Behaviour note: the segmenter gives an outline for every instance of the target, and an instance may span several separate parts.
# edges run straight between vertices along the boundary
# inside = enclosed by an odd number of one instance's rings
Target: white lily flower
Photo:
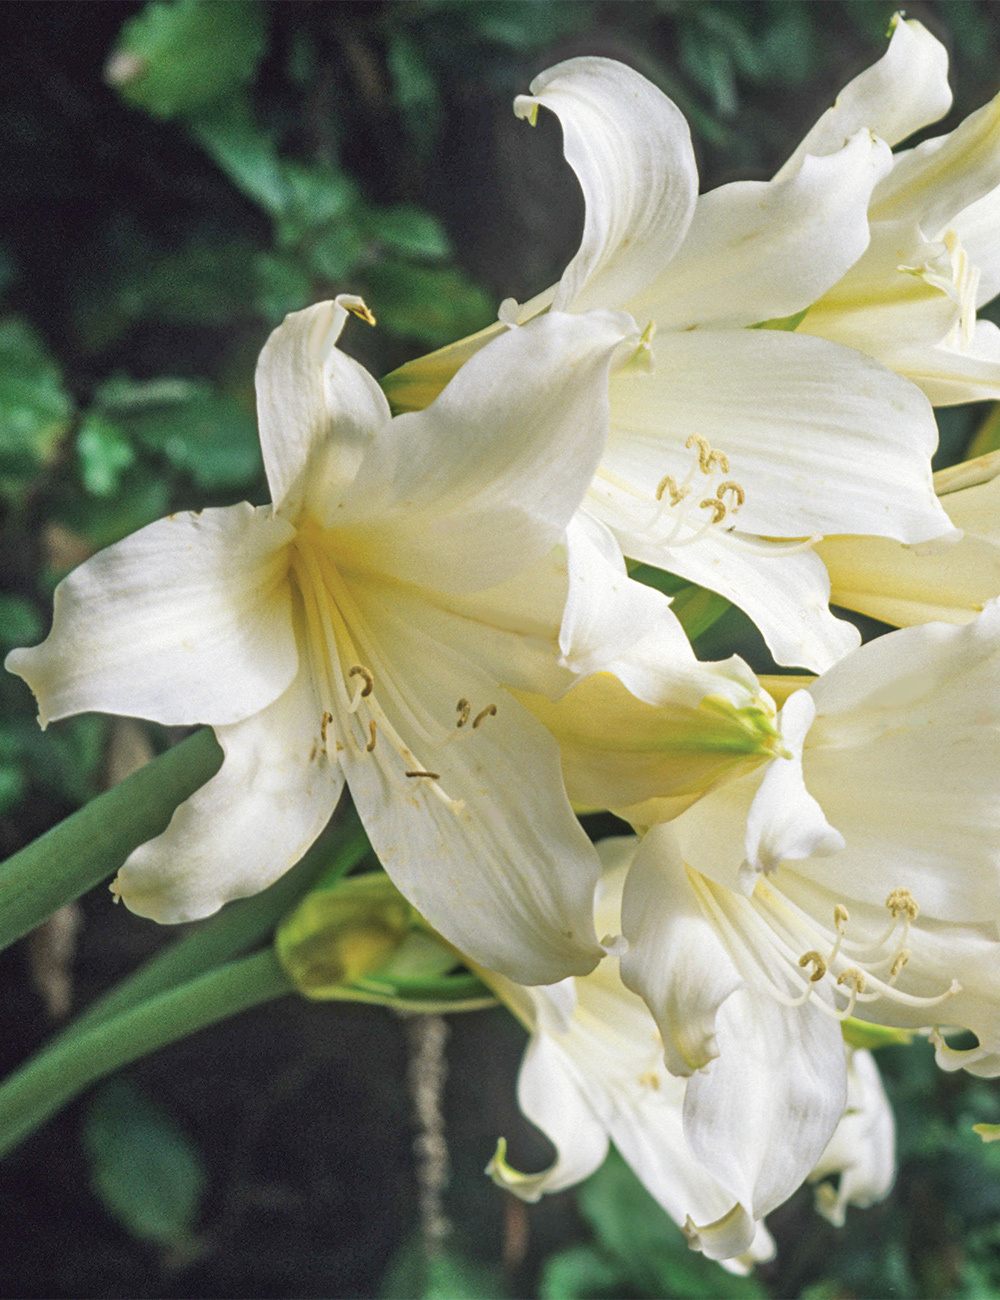
[[[817,1183],[815,1201],[817,1211],[837,1227],[844,1226],[848,1204],[865,1208],[885,1198],[891,1189],[895,1176],[895,1121],[872,1053],[863,1049],[848,1049],[848,1099],[845,1113],[820,1161],[809,1177],[809,1181]],[[829,1180],[831,1176],[839,1177],[836,1188]]]
[[[976,320],[976,310],[1000,292],[1000,95],[949,132],[894,155],[890,172],[874,187],[870,202],[871,244],[853,267],[811,307],[797,329],[859,348],[920,385],[935,406],[1000,397],[1000,331],[993,323]],[[862,124],[892,146],[945,114],[951,106],[946,49],[916,21],[897,21],[885,56],[846,87],[835,104],[814,127],[775,179],[788,179],[808,155],[833,153]]]
[[[962,531],[962,539],[953,545],[912,548],[885,538],[844,536],[825,538],[816,548],[831,576],[833,602],[900,627],[938,620],[960,624],[972,621],[990,600],[1000,597],[1000,452],[993,452],[937,472],[934,476],[935,491],[953,524]]]
[[[756,1169],[755,1145],[767,1137],[766,1119],[741,1138],[733,1115],[748,1086],[769,1105],[775,1093],[793,1090],[811,1163],[819,1159],[845,1086],[838,1024],[849,1016],[904,1028],[962,1027],[977,1034],[979,1047],[958,1053],[938,1033],[938,1059],[983,1075],[1000,1075],[1000,791],[1000,603],[994,602],[969,626],[932,624],[900,630],[868,644],[787,700],[778,721],[792,759],[776,758],[764,768],[718,787],[670,824],[652,829],[643,840],[624,889],[622,932],[631,945],[622,962],[622,978],[649,1004],[663,1035],[667,1068],[693,1077],[686,1101],[689,1142],[720,1180],[732,1166],[731,1147],[742,1142],[745,1168]]]
[[[619,351],[634,352],[638,337],[629,318],[616,313],[556,314],[497,340],[473,359],[426,411],[394,419],[375,380],[336,346],[348,309],[367,313],[359,299],[343,298],[291,315],[271,336],[259,359],[257,382],[262,452],[274,504],[173,514],[91,558],[57,588],[53,629],[42,646],[11,652],[6,662],[38,696],[41,724],[88,709],[146,717],[167,725],[212,724],[226,757],[218,774],[177,809],[166,832],[134,852],[119,872],[115,889],[133,910],[161,921],[191,920],[267,885],[296,861],[326,824],[346,779],[373,845],[393,881],[441,933],[472,956],[531,983],[590,970],[602,953],[593,929],[592,896],[600,864],[565,798],[554,739],[503,686],[557,694],[645,630],[674,623],[665,596],[627,579],[617,551],[609,561],[573,516],[600,456],[606,435],[608,370]]]
[[[888,147],[862,126],[834,152],[807,158],[787,180],[735,183],[698,197],[695,160],[686,123],[673,103],[635,71],[609,59],[575,58],[543,72],[515,102],[515,113],[533,121],[541,106],[557,113],[563,129],[564,151],[582,186],[587,211],[581,247],[557,284],[522,307],[506,302],[500,317],[512,326],[551,308],[576,312],[596,305],[626,309],[645,328],[650,367],[629,366],[611,380],[611,437],[582,509],[612,530],[626,554],[717,591],[746,611],[761,630],[778,662],[822,670],[859,643],[856,629],[830,615],[828,574],[810,544],[827,533],[869,533],[917,543],[948,533],[951,525],[932,494],[929,463],[938,438],[929,404],[915,387],[855,350],[783,329],[743,329],[800,313],[842,278],[869,245],[867,210],[872,189],[893,164]],[[399,409],[413,409],[488,336],[490,331],[401,369],[385,383]]]
[[[773,1256],[775,1243],[751,1205],[734,1202],[732,1190],[704,1164],[688,1139],[689,1114],[684,1095],[694,1084],[665,1071],[659,1033],[646,1005],[621,982],[617,957],[609,956],[589,975],[546,988],[524,988],[486,973],[486,979],[532,1033],[517,1083],[520,1109],[554,1143],[557,1158],[549,1168],[537,1174],[521,1174],[508,1164],[503,1142],[488,1169],[496,1182],[529,1202],[577,1183],[599,1168],[612,1141],[648,1190],[686,1234],[691,1245],[740,1273]],[[884,1172],[886,1115],[890,1134],[888,1153],[891,1183],[891,1115],[879,1090],[877,1071],[867,1053],[856,1052],[849,1076],[848,1109],[816,1168],[796,1163],[797,1180],[842,1174],[838,1193],[822,1184],[838,1203],[870,1203],[889,1189],[879,1190],[875,1178]],[[598,889],[597,930],[619,931],[622,888],[637,842],[630,836],[597,846],[608,869]],[[785,1166],[784,1146],[798,1141],[799,1122],[793,1110],[780,1110],[786,1095],[778,1090],[767,1142],[758,1146],[761,1165]],[[742,1121],[753,1125],[759,1111],[750,1089],[743,1094]],[[798,1185],[785,1178],[781,1200]]]

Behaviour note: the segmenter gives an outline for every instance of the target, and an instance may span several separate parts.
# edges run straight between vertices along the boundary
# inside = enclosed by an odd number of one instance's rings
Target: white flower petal
[[[887,1196],[895,1177],[895,1126],[892,1110],[885,1094],[874,1058],[870,1052],[859,1049],[849,1052],[847,1083],[848,1095],[846,1111],[809,1181],[814,1182],[833,1174],[839,1175],[839,1185],[836,1191],[827,1183],[817,1188],[816,1210],[836,1227],[844,1226],[847,1205],[867,1207]]]
[[[621,975],[626,986],[641,996],[651,1010],[663,1039],[665,1063],[673,1074],[688,1076],[700,1069],[717,1056],[716,1019],[719,1009],[743,983],[710,922],[705,918],[690,885],[673,833],[668,826],[657,826],[644,836],[625,884],[622,906],[622,931],[630,946],[621,961]]]
[[[579,179],[587,208],[581,246],[561,278],[553,305],[559,310],[582,311],[594,306],[622,306],[651,280],[680,246],[691,219],[698,188],[696,164],[686,121],[676,106],[643,76],[623,64],[604,58],[584,57],[566,61],[540,74],[531,84],[531,94],[515,99],[515,114],[533,121],[539,105],[556,113],[562,124],[565,156]]]
[[[944,46],[916,20],[901,21],[896,19],[887,51],[879,60],[849,83],[839,94],[833,107],[820,117],[778,174],[784,176],[797,169],[806,154],[829,154],[842,147],[844,141],[863,128],[870,129],[892,146],[945,115],[951,106],[952,97],[947,78],[948,55]]]
[[[339,766],[328,761],[321,740],[321,713],[308,672],[303,671],[276,702],[244,721],[215,730],[225,758],[218,773],[177,808],[165,832],[133,851],[116,878],[115,889],[131,910],[161,922],[186,922],[212,913],[227,901],[263,890],[299,860],[325,826],[337,803],[344,779]]]
[[[895,156],[892,171],[880,183],[873,197],[871,215],[873,220],[888,218],[917,220],[928,238],[939,238],[958,214],[1000,186],[1000,95],[967,117],[948,135],[925,141],[916,147]]]
[[[815,714],[815,704],[807,691],[797,691],[790,696],[779,716],[778,725],[789,757],[776,757],[768,765],[748,815],[745,845],[747,861],[752,873],[773,871],[783,861],[838,853],[844,846],[844,837],[828,823],[820,806],[805,788],[802,769],[802,746]]]
[[[814,302],[842,276],[862,254],[869,243],[868,202],[873,186],[893,166],[889,148],[867,130],[858,132],[843,149],[824,157],[806,156],[800,169],[784,180],[769,182],[735,182],[700,196],[686,240],[667,268],[627,307],[640,324],[653,318],[658,329],[687,329],[697,325],[740,326],[793,315]]]
[[[609,1139],[606,1115],[595,1113],[589,1095],[594,1091],[562,1044],[549,1035],[543,1033],[532,1036],[519,1073],[517,1089],[518,1103],[525,1116],[545,1133],[556,1149],[556,1159],[548,1169],[532,1175],[516,1173],[495,1157],[486,1170],[497,1184],[513,1192],[523,1200],[534,1203],[545,1193],[558,1191],[576,1184],[598,1169],[608,1153]]]
[[[602,310],[581,316],[552,313],[505,333],[472,356],[428,409],[397,417],[372,444],[343,508],[331,510],[326,522],[340,530],[356,564],[439,590],[462,592],[495,586],[543,557],[558,542],[592,478],[604,446],[608,424],[608,372],[616,352],[627,339],[639,340],[630,317]]]
[[[706,1168],[757,1220],[775,1208],[805,1180],[827,1145],[846,1105],[846,1065],[839,1023],[810,1002],[794,1009],[781,1006],[768,995],[755,993],[748,988],[738,990],[720,1006],[718,1017],[719,1058],[688,1082],[684,1108],[684,1128],[690,1147]]]
[[[40,646],[10,652],[5,666],[25,679],[38,698],[41,724],[79,712],[98,711],[144,717],[167,725],[235,723],[274,702],[296,675],[298,660],[292,623],[290,592],[283,580],[291,527],[265,507],[253,508],[245,503],[228,508],[175,514],[150,525],[93,556],[64,579],[55,592],[53,630]]]
[[[568,525],[566,540],[569,585],[560,635],[563,662],[576,673],[585,674],[600,670],[632,647],[646,629],[659,632],[661,644],[666,641],[678,656],[685,653],[686,638],[663,593],[629,578],[621,551],[611,532],[598,521],[581,512]]]
[[[361,301],[344,295],[333,301],[322,302],[288,315],[270,336],[261,353],[256,372],[257,405],[262,453],[273,503],[280,512],[293,518],[306,496],[320,504],[328,496],[338,497],[353,479],[366,448],[377,431],[391,419],[385,396],[369,373],[336,347],[350,307]]]
[[[352,744],[340,755],[360,816],[385,869],[405,895],[444,937],[479,963],[526,984],[548,984],[591,969],[603,954],[594,931],[592,899],[601,868],[596,853],[573,815],[563,788],[557,745],[540,724],[480,666],[447,642],[447,624],[437,630],[430,615],[421,623],[407,616],[406,606],[358,580],[351,588],[370,633],[376,697],[406,748],[405,752],[380,732],[371,752]],[[459,694],[471,703],[464,728],[457,707]],[[406,776],[406,771],[434,773],[434,777]]]
[[[967,402],[1000,399],[1000,330],[992,321],[977,321],[969,347],[961,348],[944,345],[910,350],[900,348],[893,357],[893,365],[919,385],[933,403],[938,406],[959,404]]]
[[[833,532],[865,532],[911,542],[928,540],[952,529],[933,491],[929,462],[938,441],[932,408],[916,387],[866,356],[823,339],[770,330],[700,331],[654,337],[655,373],[615,378],[612,385],[613,427],[601,468],[612,470],[642,493],[648,519],[656,487],[667,470],[681,482],[696,456],[684,443],[697,434],[729,458],[728,478],[741,484],[747,496],[736,517],[740,531],[776,538],[800,538]],[[636,511],[625,523],[636,533]]]

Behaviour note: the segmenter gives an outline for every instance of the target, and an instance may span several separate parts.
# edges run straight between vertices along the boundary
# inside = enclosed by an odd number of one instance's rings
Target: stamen
[[[910,949],[901,949],[894,959],[890,970],[889,981],[890,984],[894,983],[909,960],[911,955]]]
[[[697,448],[699,463],[699,467],[704,474],[709,474],[716,464],[723,474],[728,474],[730,466],[728,457],[723,453],[712,448],[709,442],[701,434],[691,434],[685,444],[686,449]]]
[[[472,729],[475,730],[486,718],[497,714],[497,706],[494,704],[490,704],[480,711],[472,722]]]
[[[456,724],[457,729],[465,726],[468,721],[471,711],[471,704],[467,699],[461,698],[456,705],[456,709],[460,716]]]
[[[371,753],[375,748],[377,736],[376,724],[375,720],[370,720],[369,724],[370,734],[370,740],[366,746],[366,752]]]
[[[861,971],[854,967],[848,967],[837,977],[837,985],[850,984],[851,990],[847,1005],[841,1012],[837,1013],[839,1018],[846,1019],[853,1014],[859,995],[863,993],[866,985],[865,976]]]
[[[843,935],[845,931],[850,919],[848,911],[842,904],[837,904],[834,909],[834,924],[839,934]]]
[[[726,507],[723,501],[716,497],[702,500],[699,505],[699,509],[705,509],[707,508],[712,510],[712,523],[719,523],[725,518],[727,511]]]
[[[890,893],[886,900],[885,906],[889,909],[894,919],[905,912],[909,921],[915,921],[919,913],[919,907],[909,890],[902,888],[895,888]]]
[[[349,669],[348,676],[350,677],[359,676],[363,678],[364,683],[360,691],[360,698],[366,698],[371,695],[375,685],[374,677],[371,671],[362,665],[356,664]]]
[[[332,713],[328,711],[324,711],[321,720],[321,737],[324,748],[328,748],[327,735],[327,731],[329,724],[333,721],[333,717]]]
[[[435,781],[440,780],[440,774],[428,771],[420,770],[407,771],[403,774],[408,778],[426,778]]]
[[[677,506],[690,492],[690,487],[686,486],[679,488],[673,476],[668,474],[658,484],[655,495],[657,501],[661,501],[665,490],[669,490],[670,506]]]
[[[719,484],[716,490],[716,496],[722,501],[727,493],[732,494],[735,502],[729,507],[730,513],[735,514],[745,502],[746,496],[744,489],[740,484],[732,480],[725,480]]]
[[[823,979],[827,972],[827,963],[818,951],[812,950],[803,954],[798,960],[798,964],[802,969],[811,965],[813,968],[809,975],[810,982],[815,983]]]

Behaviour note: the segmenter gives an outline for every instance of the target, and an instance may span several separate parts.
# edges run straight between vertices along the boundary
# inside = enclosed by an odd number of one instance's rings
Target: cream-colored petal
[[[584,57],[562,62],[533,79],[530,95],[515,99],[515,114],[533,121],[540,105],[557,114],[563,129],[564,152],[581,185],[587,209],[581,246],[559,281],[553,304],[557,310],[583,311],[596,306],[620,307],[637,293],[665,266],[682,242],[691,219],[698,188],[696,164],[687,124],[677,107],[643,76],[621,63],[604,58]]]
[[[766,320],[791,316],[812,304],[843,275],[864,252],[869,240],[867,208],[873,186],[893,165],[889,148],[867,130],[859,132],[838,152],[822,157],[808,156],[800,169],[784,180],[735,182],[700,196],[692,224],[682,247],[663,271],[639,296],[630,300],[627,308],[640,324],[654,319],[658,330],[750,325]]]
[[[165,832],[135,850],[120,869],[113,888],[131,910],[161,922],[186,922],[213,913],[227,901],[255,893],[267,887],[300,859],[327,823],[337,803],[344,780],[338,764],[327,759],[321,736],[321,713],[309,675],[304,671],[272,705],[240,723],[215,728],[225,758],[218,773],[177,808]]]
[[[703,1068],[719,1054],[715,1025],[719,1010],[743,983],[710,922],[706,919],[690,886],[684,863],[670,827],[657,825],[643,837],[625,885],[622,906],[622,931],[630,946],[620,963],[623,982],[646,1002],[661,1032],[666,1066],[673,1074],[687,1076]]]
[[[694,1075],[688,1084],[684,1107],[684,1129],[689,1144],[706,1169],[756,1218],[762,1218],[790,1195],[808,1176],[826,1147],[844,1111],[846,1100],[846,1067],[839,1023],[810,1002],[794,1009],[781,1006],[769,996],[747,988],[736,991],[718,1010],[719,1056],[707,1070]]]
[[[534,718],[483,669],[481,656],[466,656],[474,646],[471,631],[459,650],[447,640],[448,625],[436,626],[432,611],[422,624],[401,610],[394,588],[357,581],[350,587],[359,611],[352,624],[374,681],[370,706],[362,701],[353,717],[356,735],[340,755],[359,814],[388,875],[443,937],[481,964],[522,982],[547,984],[590,970],[603,954],[593,929],[593,895],[601,870],[595,851],[572,813],[562,784],[557,744]],[[369,722],[376,727],[371,750],[366,744]]]
[[[947,78],[948,62],[947,49],[917,20],[902,21],[897,17],[894,21],[889,46],[882,58],[855,78],[838,94],[834,106],[821,116],[777,175],[788,175],[799,167],[806,154],[828,154],[837,150],[861,128],[870,129],[892,146],[945,115],[951,106],[952,97]]]
[[[471,357],[427,410],[397,417],[372,444],[347,499],[329,513],[327,523],[338,530],[356,565],[439,591],[468,592],[498,585],[539,560],[559,542],[588,485],[604,447],[608,424],[608,373],[619,349],[639,343],[632,320],[622,313],[597,311],[582,315],[552,313],[503,334]]]
[[[292,529],[268,508],[243,505],[173,515],[150,525],[93,556],[69,575],[55,590],[53,629],[40,646],[10,652],[5,667],[23,677],[38,697],[41,724],[79,712],[98,711],[144,717],[167,725],[235,723],[256,713],[280,696],[296,675],[298,659],[292,623],[291,596],[285,574]]]
[[[336,347],[350,309],[361,312],[360,300],[343,294],[337,300],[318,303],[302,311],[291,313],[269,336],[258,361],[256,379],[258,414],[262,453],[274,507],[294,522],[306,499],[322,505],[340,496],[353,479],[366,447],[390,419],[389,405],[374,379],[359,364]]]
[[[782,861],[834,854],[844,848],[844,837],[829,824],[820,805],[806,789],[803,777],[802,748],[815,714],[815,705],[808,691],[796,691],[781,710],[778,723],[786,756],[775,757],[768,765],[748,815],[745,845],[749,877],[745,882],[748,894],[755,883],[755,873],[773,871]]]
[[[940,238],[958,214],[1000,186],[1000,95],[967,117],[948,135],[929,140],[896,156],[892,170],[879,184],[872,198],[871,216],[873,221],[907,219],[918,222],[928,238]]]

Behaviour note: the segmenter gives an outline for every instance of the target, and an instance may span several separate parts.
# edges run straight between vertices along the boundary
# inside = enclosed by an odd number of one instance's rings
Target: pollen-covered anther
[[[473,730],[477,729],[486,718],[497,715],[497,706],[491,703],[479,712],[473,720],[472,725]]]
[[[744,488],[737,482],[733,480],[725,480],[719,484],[716,490],[716,496],[720,501],[724,501],[727,495],[731,495],[733,499],[728,508],[731,514],[736,514],[745,502],[746,496]]]
[[[375,685],[374,675],[372,674],[371,670],[361,665],[357,664],[349,668],[348,677],[360,676],[363,680],[363,684],[360,691],[360,698],[366,698],[371,695]]]
[[[889,976],[890,982],[895,981],[909,960],[911,955],[910,949],[901,949],[896,955],[891,966]]]
[[[670,506],[676,506],[689,495],[691,489],[687,486],[679,487],[672,475],[666,474],[658,485],[655,495],[657,501],[661,501],[665,492],[669,492]]]
[[[727,509],[724,502],[717,497],[703,499],[699,505],[699,509],[710,509],[712,512],[712,523],[719,523],[724,519],[727,513]]]
[[[849,984],[852,986],[855,993],[861,993],[865,991],[866,985],[866,979],[864,973],[856,967],[848,967],[841,972],[836,981],[838,986]]]
[[[904,914],[910,922],[915,921],[919,913],[919,906],[909,890],[900,887],[893,889],[887,897],[885,905],[895,919]]]
[[[815,983],[823,979],[827,972],[827,963],[819,952],[812,950],[803,954],[798,960],[798,964],[801,968],[812,967],[809,977],[811,983]]]
[[[837,904],[834,909],[834,924],[839,934],[843,935],[850,920],[849,913],[846,907],[841,904]]]
[[[697,449],[700,471],[705,474],[710,474],[713,466],[717,465],[723,474],[728,474],[730,466],[729,460],[725,453],[712,448],[709,442],[701,434],[691,434],[685,442],[685,449]]]
[[[375,749],[377,737],[376,720],[370,720],[369,725],[370,739],[366,746],[366,752],[370,753]]]
[[[460,715],[456,723],[456,728],[461,728],[465,726],[469,719],[471,712],[471,704],[467,699],[461,698],[457,703],[456,710]]]
[[[440,781],[440,774],[431,771],[419,770],[411,770],[404,773],[407,778],[425,778],[434,781]]]
[[[660,1089],[661,1083],[660,1078],[657,1072],[652,1070],[640,1075],[638,1081],[641,1086],[648,1087],[655,1091]]]

